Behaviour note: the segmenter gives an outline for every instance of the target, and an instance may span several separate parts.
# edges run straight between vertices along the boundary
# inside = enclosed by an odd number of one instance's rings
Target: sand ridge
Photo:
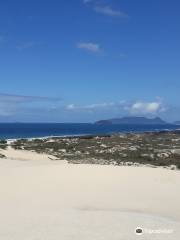
[[[10,146],[8,146],[7,149],[0,149],[0,154],[1,154],[5,155],[7,159],[13,160],[26,161],[45,161],[56,160],[56,158],[54,156],[46,154],[40,154],[36,152],[32,151],[22,150],[17,150],[13,148]],[[60,163],[64,163],[67,161],[63,161]]]

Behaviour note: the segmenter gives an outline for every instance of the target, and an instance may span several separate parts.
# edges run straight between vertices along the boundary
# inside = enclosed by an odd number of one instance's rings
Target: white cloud
[[[90,52],[96,53],[100,53],[102,51],[99,45],[100,44],[89,42],[81,42],[77,44],[77,48],[86,50]]]
[[[76,109],[76,106],[74,104],[70,104],[66,106],[67,111],[68,110],[72,110]]]
[[[127,18],[128,18],[128,15],[125,13],[119,10],[116,10],[112,8],[109,6],[97,6],[93,9],[97,12],[108,16],[114,17]]]
[[[97,110],[110,108],[116,105],[115,103],[111,102],[109,103],[102,103],[92,104],[88,105],[80,106],[73,104],[67,105],[66,108],[67,110],[74,111],[78,110],[79,111],[93,111]]]
[[[161,113],[166,112],[167,108],[166,107],[162,102],[163,101],[157,101],[149,102],[137,101],[132,103],[125,101],[122,101],[118,102],[109,102],[99,103],[87,105],[79,105],[71,104],[66,106],[65,109],[69,111],[89,112],[91,112],[104,111],[114,113],[112,112],[122,115],[141,115],[145,116],[150,115],[157,115]]]
[[[152,115],[156,114],[166,111],[166,108],[163,103],[159,101],[149,102],[138,101],[134,103],[129,106],[125,106],[125,110],[129,111],[129,113],[134,114],[144,114],[142,115],[150,114],[154,114]]]

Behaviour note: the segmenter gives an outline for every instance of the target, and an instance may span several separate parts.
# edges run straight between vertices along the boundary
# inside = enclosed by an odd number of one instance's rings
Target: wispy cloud
[[[92,111],[101,109],[105,109],[115,106],[115,103],[111,102],[109,103],[100,103],[87,105],[81,106],[73,104],[67,105],[66,108],[67,110],[72,111]]]
[[[30,105],[37,104],[35,105],[44,104],[48,106],[51,103],[55,104],[61,101],[61,99],[59,98],[44,97],[38,96],[31,96],[19,95],[15,95],[0,93],[0,116],[10,116],[16,113],[16,111],[24,107],[26,107]]]
[[[77,44],[77,48],[81,49],[94,53],[101,53],[102,51],[102,49],[101,49],[99,44],[91,42],[81,42]]]
[[[105,4],[104,4],[101,2],[97,0],[83,0],[83,3],[89,6],[91,6],[94,11],[98,13],[106,15],[112,17],[125,18],[129,18],[129,15],[124,12],[124,11],[116,9],[109,5]]]
[[[4,36],[1,36],[0,34],[0,43],[4,41]]]
[[[0,35],[0,43],[4,43],[7,42],[7,37],[4,35]]]
[[[23,102],[29,102],[50,101],[59,101],[62,99],[58,98],[45,97],[39,96],[32,96],[18,95],[14,95],[10,94],[0,93],[0,101],[3,102],[17,102],[15,103],[20,102],[18,103]]]
[[[94,0],[84,0],[82,1],[86,4],[92,2]]]
[[[100,13],[108,16],[115,17],[124,18],[128,18],[129,16],[125,13],[122,11],[111,8],[113,7],[107,6],[95,6],[94,9],[97,13]]]
[[[37,43],[33,42],[25,42],[27,43],[23,43],[16,46],[17,49],[21,51],[27,49],[29,49],[37,45]]]

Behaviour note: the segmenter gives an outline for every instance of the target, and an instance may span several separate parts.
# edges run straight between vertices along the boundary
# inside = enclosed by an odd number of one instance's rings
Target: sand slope
[[[35,152],[24,150],[16,150],[14,149],[10,146],[8,146],[7,149],[3,150],[4,149],[0,149],[0,153],[6,156],[6,158],[7,158],[11,160],[27,161],[31,161],[35,160],[35,161],[37,160],[38,162],[42,160],[44,162],[54,158],[55,160],[55,157],[45,154],[39,154]]]
[[[124,167],[78,165],[61,164],[60,161],[51,161],[44,163],[35,164],[34,161],[16,161],[0,159],[0,239],[5,240],[112,240],[151,239],[155,240],[164,239],[176,240],[180,238],[180,172],[161,169],[146,168]],[[134,229],[138,226],[149,229],[166,229],[173,230],[173,233],[150,234],[146,233],[141,236],[135,236]]]

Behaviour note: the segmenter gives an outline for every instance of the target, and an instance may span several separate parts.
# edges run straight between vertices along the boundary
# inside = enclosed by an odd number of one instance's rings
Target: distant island
[[[180,121],[177,121],[173,123],[176,125],[180,125]]]
[[[141,117],[125,117],[121,118],[117,118],[105,120],[101,120],[94,123],[96,124],[100,124],[102,125],[107,124],[105,125],[110,124],[133,124],[150,125],[161,125],[166,124],[168,123],[162,120],[162,119],[158,117],[150,119],[151,118]]]

